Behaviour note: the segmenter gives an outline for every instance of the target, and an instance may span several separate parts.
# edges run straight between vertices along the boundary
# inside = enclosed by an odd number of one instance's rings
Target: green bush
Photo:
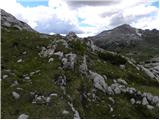
[[[127,60],[123,58],[119,55],[115,55],[111,53],[101,52],[99,52],[98,55],[100,58],[104,60],[109,62],[114,65],[119,65],[124,64],[128,61]]]
[[[73,50],[74,51],[78,54],[83,55],[84,55],[85,52],[87,47],[86,48],[86,44],[83,43],[79,40],[75,41],[71,41],[71,47]]]

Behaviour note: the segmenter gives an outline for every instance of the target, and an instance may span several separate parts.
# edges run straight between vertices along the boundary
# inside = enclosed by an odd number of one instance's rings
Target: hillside
[[[1,55],[2,68],[1,95],[1,117],[5,119],[30,118],[37,118],[41,119],[44,118],[53,119],[60,118],[58,119],[88,118],[92,119],[101,118],[144,118],[159,118],[159,84],[157,80],[148,76],[143,70],[143,69],[135,64],[128,58],[120,54],[103,50],[93,44],[93,42],[87,38],[83,39],[76,36],[73,32],[64,37],[60,35],[46,35],[36,32],[23,29],[19,30],[11,26],[9,27],[2,28],[2,35],[1,46],[2,50]]]

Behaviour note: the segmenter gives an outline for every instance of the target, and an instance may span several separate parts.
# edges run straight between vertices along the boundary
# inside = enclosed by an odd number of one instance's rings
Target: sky
[[[159,17],[159,0],[0,0],[0,8],[10,13],[20,20],[25,22],[30,25],[34,29],[43,33],[54,34],[56,33],[64,35],[71,31],[75,31],[78,36],[83,37],[92,36],[97,34],[103,31],[103,30],[107,30],[112,29],[120,25],[124,24],[128,24],[134,27],[144,29],[152,29],[154,28],[159,29],[158,20],[160,21],[158,15]]]

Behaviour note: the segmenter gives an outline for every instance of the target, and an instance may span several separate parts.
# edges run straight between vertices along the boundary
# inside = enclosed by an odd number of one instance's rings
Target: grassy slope
[[[67,101],[72,101],[75,108],[79,111],[81,118],[158,118],[158,107],[150,111],[142,106],[136,106],[130,104],[130,97],[122,94],[117,96],[112,96],[116,102],[113,106],[114,110],[111,114],[109,110],[108,104],[111,104],[109,100],[107,95],[99,91],[96,95],[100,98],[96,101],[92,102],[87,101],[85,98],[81,99],[83,92],[91,93],[93,88],[93,83],[84,76],[79,73],[79,61],[78,62],[74,71],[68,70],[62,71],[64,70],[57,69],[61,64],[58,58],[54,58],[54,62],[48,63],[48,58],[40,58],[38,54],[41,46],[47,46],[51,40],[57,40],[60,38],[54,36],[47,38],[42,38],[36,33],[32,33],[23,31],[21,32],[13,30],[9,32],[2,30],[2,75],[7,74],[10,76],[2,81],[2,118],[17,118],[20,114],[24,113],[28,114],[32,118],[73,118],[73,113],[70,107],[68,106]],[[106,75],[108,79],[106,82],[110,85],[113,81],[111,80],[118,78],[122,78],[126,80],[129,84],[129,86],[132,86],[142,91],[149,92],[155,95],[158,95],[158,82],[156,82],[147,77],[143,72],[137,70],[133,67],[127,63],[125,70],[121,70],[118,66],[114,65],[109,62],[105,62],[103,59],[97,60],[99,59],[97,55],[93,54],[86,50],[86,47],[78,46],[82,43],[71,43],[71,46],[75,53],[79,54],[79,60],[80,60],[84,53],[89,56],[87,60],[90,69],[102,75]],[[46,96],[52,93],[56,93],[59,95],[53,98],[51,105],[42,105],[32,104],[32,99],[29,94],[31,91],[35,91]],[[60,75],[61,73],[65,74],[67,78],[66,92],[71,96],[72,100],[70,100],[65,96],[63,96],[62,91],[59,86],[55,85],[54,81],[57,75]],[[36,70],[40,70],[40,74],[36,74],[31,77],[32,83],[31,85],[29,82],[23,80],[23,75],[28,74]],[[18,100],[13,100],[11,93],[12,91],[16,91],[21,94],[21,98]],[[10,87],[14,80],[17,80],[20,84],[16,87]],[[70,111],[68,115],[63,115],[62,112],[64,109]],[[62,47],[57,48],[67,52],[72,50],[67,50]],[[8,73],[4,70],[9,69],[15,74]],[[17,63],[17,60],[21,59],[25,60],[21,63]],[[17,87],[23,88],[23,90],[16,90]],[[25,55],[21,54],[25,51],[28,53]]]

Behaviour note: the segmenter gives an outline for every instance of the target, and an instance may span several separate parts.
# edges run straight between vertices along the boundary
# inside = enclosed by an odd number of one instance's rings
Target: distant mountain
[[[159,47],[159,31],[155,29],[151,30],[147,30],[137,29],[130,26],[130,25],[125,24],[111,30],[107,30],[102,32],[95,36],[88,38],[92,40],[93,40],[96,45],[105,49],[108,50],[124,53],[131,54],[140,54],[140,56],[144,54],[146,54],[146,52],[148,52],[147,56],[149,56],[151,55],[152,57],[158,55]]]
[[[2,9],[0,10],[1,12],[1,26],[3,29],[6,28],[10,27],[11,28],[17,30],[15,29],[22,30],[24,30],[31,31],[32,31],[32,32],[36,30],[34,30],[27,24],[19,20],[12,15],[8,13]]]

